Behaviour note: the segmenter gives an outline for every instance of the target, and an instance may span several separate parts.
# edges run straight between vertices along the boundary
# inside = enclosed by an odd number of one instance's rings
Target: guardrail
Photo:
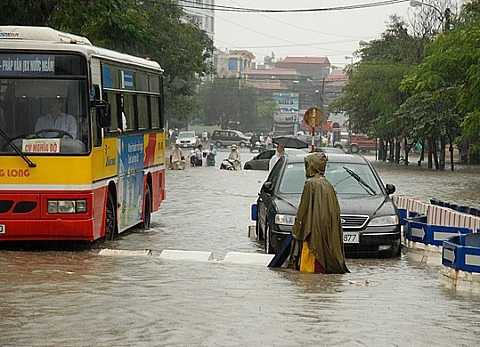
[[[471,291],[480,291],[480,217],[478,213],[478,209],[440,201],[432,198],[429,203],[422,202],[418,199],[410,199],[398,196],[392,196],[399,210],[402,224],[405,229],[403,243],[408,253],[421,262],[435,262],[443,266],[440,277],[445,283],[455,289],[465,289]]]

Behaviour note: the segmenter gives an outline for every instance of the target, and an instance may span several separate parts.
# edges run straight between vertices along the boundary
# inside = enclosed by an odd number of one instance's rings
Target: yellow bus
[[[165,148],[163,71],[158,63],[92,45],[86,38],[43,27],[0,26],[0,241],[45,241],[54,240],[91,241],[99,239],[113,240],[117,234],[138,225],[146,229],[150,227],[151,213],[159,208],[165,197]]]

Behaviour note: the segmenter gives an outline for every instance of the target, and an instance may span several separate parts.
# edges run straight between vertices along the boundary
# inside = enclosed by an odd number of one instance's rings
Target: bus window
[[[150,103],[152,126],[153,129],[157,129],[161,127],[160,124],[160,98],[158,97],[153,97],[153,95],[150,99]]]
[[[136,129],[135,120],[135,108],[133,96],[132,94],[125,93],[124,96],[124,110],[127,120],[127,132]]]
[[[111,133],[114,132],[118,132],[120,121],[119,117],[120,115],[119,101],[117,99],[117,94],[112,91],[104,91],[104,97],[106,101],[110,104],[111,116],[112,114],[111,121],[111,125],[109,129],[107,130]],[[120,97],[119,95],[118,93],[118,97]]]
[[[148,129],[149,127],[149,112],[147,96],[141,94],[137,96],[137,104],[139,129]]]

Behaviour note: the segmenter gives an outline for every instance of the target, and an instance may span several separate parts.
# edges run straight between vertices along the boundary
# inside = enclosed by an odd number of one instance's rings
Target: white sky
[[[390,15],[396,14],[408,20],[408,16],[418,9],[410,7],[408,0],[400,3],[375,7],[334,11],[294,13],[246,13],[215,11],[215,33],[214,42],[216,47],[222,50],[233,49],[246,49],[255,54],[257,63],[262,63],[265,55],[271,55],[273,50],[277,59],[288,56],[327,56],[332,64],[341,67],[351,62],[346,56],[350,57],[359,47],[359,40],[367,41],[380,38],[382,33],[386,30]],[[215,0],[215,5],[260,9],[300,9],[329,8],[348,5],[357,5],[381,2],[383,0]]]

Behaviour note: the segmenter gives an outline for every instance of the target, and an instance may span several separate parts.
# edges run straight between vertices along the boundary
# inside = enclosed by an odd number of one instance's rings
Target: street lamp
[[[436,12],[438,12],[439,16],[438,18],[443,25],[443,32],[445,33],[450,27],[450,20],[451,10],[447,7],[444,12],[443,12],[435,6],[429,3],[427,3],[415,0],[411,0],[410,2],[410,6],[414,7],[425,6],[433,8]]]

